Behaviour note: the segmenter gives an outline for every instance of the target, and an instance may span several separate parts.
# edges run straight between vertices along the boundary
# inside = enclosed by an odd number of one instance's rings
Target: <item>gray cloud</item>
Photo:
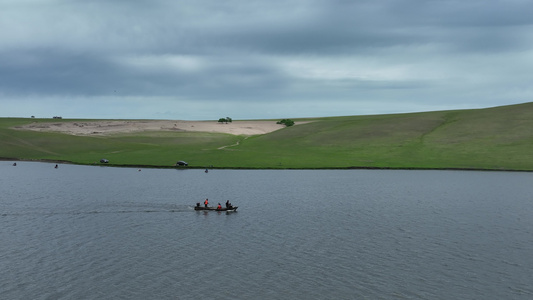
[[[533,91],[529,86],[533,40],[530,36],[533,20],[528,15],[533,9],[533,3],[521,0],[492,1],[418,0],[350,1],[346,0],[232,1],[199,0],[194,2],[174,0],[144,1],[26,1],[0,2],[0,42],[0,110],[4,116],[25,116],[29,102],[45,114],[62,109],[74,117],[100,117],[102,112],[94,109],[94,104],[111,103],[121,115],[109,117],[168,118],[213,118],[217,111],[232,108],[233,114],[246,118],[276,117],[276,113],[289,117],[381,113],[491,106],[530,101]],[[183,114],[183,106],[190,107],[187,115]]]

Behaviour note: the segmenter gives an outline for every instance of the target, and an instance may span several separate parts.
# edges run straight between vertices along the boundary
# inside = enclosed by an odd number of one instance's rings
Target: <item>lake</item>
[[[119,168],[62,164],[56,169],[49,163],[0,161],[0,299],[11,299],[533,299],[533,173],[509,172],[383,170],[209,170],[186,170]],[[213,205],[230,200],[239,210],[233,213],[198,212],[193,209],[196,202],[203,202],[207,197]]]

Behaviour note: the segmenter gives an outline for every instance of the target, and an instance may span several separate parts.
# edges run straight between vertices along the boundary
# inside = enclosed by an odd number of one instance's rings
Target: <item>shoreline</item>
[[[215,166],[207,168],[214,170],[402,170],[425,171],[459,171],[502,172],[533,172],[533,170],[498,169],[457,168],[432,168],[410,167],[401,168],[389,167],[368,167],[362,166],[340,167],[318,168],[284,168],[274,167],[270,168],[260,167],[255,168],[235,167],[213,167]],[[85,166],[111,167],[122,168],[134,168],[157,169],[168,169],[185,170],[189,169],[194,170],[199,170],[206,169],[206,167],[200,166],[186,166],[188,167],[173,166],[140,165],[132,164],[125,165],[96,163],[89,164],[77,163],[61,160],[39,159],[24,159],[0,157],[0,161],[19,162],[30,162],[63,164]]]

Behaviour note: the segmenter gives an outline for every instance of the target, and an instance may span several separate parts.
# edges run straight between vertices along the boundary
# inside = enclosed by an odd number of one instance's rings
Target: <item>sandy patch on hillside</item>
[[[188,121],[156,120],[136,120],[132,121],[108,121],[86,122],[65,122],[33,123],[15,127],[15,129],[28,130],[47,132],[58,132],[73,135],[107,135],[119,133],[127,133],[149,131],[185,131],[204,132],[225,133],[237,135],[255,135],[268,133],[283,128],[285,125],[276,124],[276,121],[236,121],[227,124],[214,121]]]

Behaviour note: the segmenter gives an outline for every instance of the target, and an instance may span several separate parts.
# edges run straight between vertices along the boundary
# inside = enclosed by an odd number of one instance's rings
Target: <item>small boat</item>
[[[207,206],[209,207],[201,206],[200,207],[200,203],[197,203],[194,209],[198,211],[221,211],[232,212],[236,211],[238,207],[236,206],[223,207],[219,209],[220,208],[215,207]]]

